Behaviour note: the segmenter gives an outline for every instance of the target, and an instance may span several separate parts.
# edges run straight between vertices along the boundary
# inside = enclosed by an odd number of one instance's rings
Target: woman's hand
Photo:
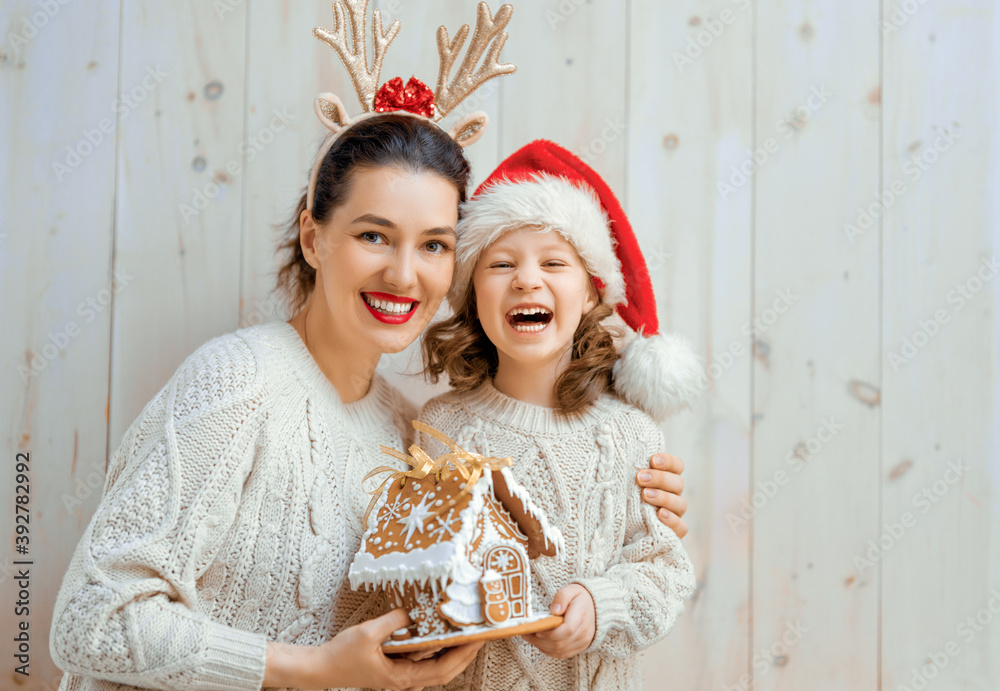
[[[637,472],[637,482],[642,488],[643,500],[659,509],[657,514],[661,521],[675,532],[682,539],[688,532],[688,527],[682,518],[687,509],[687,502],[681,495],[684,485],[681,475],[685,466],[680,458],[664,453],[658,453],[651,458],[650,468]]]
[[[523,636],[524,640],[545,654],[560,659],[571,657],[584,651],[592,644],[596,631],[596,615],[594,602],[588,590],[579,584],[569,584],[557,592],[550,608],[550,614],[563,614],[564,622],[557,628]]]
[[[392,632],[411,624],[405,609],[399,608],[373,620],[345,629],[324,645],[310,647],[268,642],[264,687],[293,687],[305,689],[322,689],[332,687],[369,687],[395,689],[415,689],[447,683],[465,668],[476,656],[482,642],[452,648],[439,658],[416,662],[403,658],[390,658],[381,652],[380,646]]]

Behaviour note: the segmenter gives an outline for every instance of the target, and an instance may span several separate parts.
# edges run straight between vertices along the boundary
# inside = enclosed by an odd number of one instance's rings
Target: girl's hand
[[[483,644],[482,642],[452,648],[439,658],[417,662],[402,658],[390,658],[381,652],[381,645],[391,633],[410,624],[406,610],[399,608],[373,620],[345,629],[325,644],[313,647],[268,642],[264,687],[295,687],[305,689],[323,689],[331,687],[369,687],[393,689],[413,689],[444,684],[450,681],[472,661]]]
[[[596,614],[593,599],[588,590],[579,584],[570,584],[559,590],[554,597],[550,610],[550,614],[563,614],[564,622],[557,628],[523,636],[524,640],[549,656],[560,659],[571,657],[580,653],[590,647],[596,632]]]
[[[643,469],[637,473],[637,482],[643,488],[642,495],[645,502],[658,508],[657,514],[660,520],[677,534],[680,539],[688,533],[688,527],[682,518],[687,509],[687,502],[681,495],[684,485],[681,475],[685,464],[677,457],[662,452],[651,457],[650,469]]]

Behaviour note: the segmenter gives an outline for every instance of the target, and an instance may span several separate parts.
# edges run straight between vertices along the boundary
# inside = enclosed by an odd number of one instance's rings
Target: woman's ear
[[[316,245],[318,228],[313,218],[310,210],[303,210],[300,216],[300,227],[299,240],[303,255],[307,263],[314,269],[319,269],[318,253]]]

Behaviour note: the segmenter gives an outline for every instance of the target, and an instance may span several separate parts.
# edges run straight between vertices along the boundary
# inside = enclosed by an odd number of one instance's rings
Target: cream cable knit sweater
[[[344,406],[291,325],[279,322],[244,329],[209,341],[186,360],[128,430],[109,467],[100,504],[74,554],[55,605],[50,641],[51,657],[65,672],[60,689],[108,691],[121,688],[260,690],[268,640],[314,645],[324,642],[345,627],[382,613],[380,597],[351,591],[344,576],[359,545],[367,497],[361,490],[362,477],[371,467],[393,461],[378,454],[379,444],[405,449],[414,410],[402,396],[377,375],[366,398]]]
[[[643,689],[638,652],[665,636],[681,613],[696,584],[693,567],[676,534],[658,520],[654,508],[644,503],[634,480],[635,473],[665,446],[659,427],[644,412],[610,395],[603,397],[579,419],[559,419],[551,409],[524,403],[501,393],[488,382],[470,393],[448,393],[427,403],[419,419],[453,438],[461,447],[491,456],[514,458],[513,474],[566,537],[566,560],[542,557],[532,562],[532,590],[535,610],[547,611],[557,590],[573,581],[586,587],[593,597],[596,611],[596,635],[589,650],[565,661],[548,657],[519,638],[488,642],[472,665],[449,685],[448,689],[534,690]],[[438,442],[420,433],[417,443],[435,455],[445,451]]]

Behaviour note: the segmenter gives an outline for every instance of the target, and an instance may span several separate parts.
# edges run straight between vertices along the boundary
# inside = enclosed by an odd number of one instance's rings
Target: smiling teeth
[[[399,303],[376,299],[368,295],[364,295],[365,302],[374,308],[386,313],[398,315],[408,313],[411,309],[413,303]]]
[[[513,328],[518,331],[525,332],[532,332],[539,331],[545,328],[548,324],[524,324],[522,325],[513,325]]]
[[[530,308],[516,308],[507,313],[510,315],[524,314],[522,315],[541,314],[550,314],[550,311],[544,308],[536,307]]]

